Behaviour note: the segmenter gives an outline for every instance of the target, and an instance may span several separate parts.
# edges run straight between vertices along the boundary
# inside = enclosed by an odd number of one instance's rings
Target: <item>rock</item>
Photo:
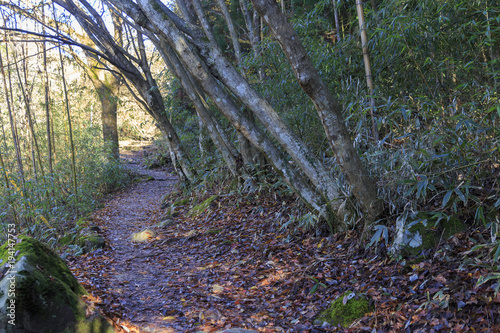
[[[203,322],[207,320],[212,320],[216,321],[221,319],[221,313],[216,309],[207,309],[209,310],[204,310],[200,311],[199,316],[200,323],[201,322]]]
[[[158,229],[159,228],[167,228],[176,225],[177,223],[174,219],[168,218],[157,224]]]
[[[100,248],[104,248],[105,244],[105,239],[99,234],[100,230],[99,226],[94,225],[90,225],[87,227],[82,229],[78,238],[77,245],[81,247],[85,253],[89,253]]]
[[[86,318],[87,307],[80,297],[86,294],[85,290],[71,273],[62,259],[49,248],[40,242],[30,237],[22,236],[16,241],[12,241],[5,244],[0,248],[0,258],[3,265],[0,270],[8,269],[0,282],[0,332],[53,333],[65,332],[86,333],[110,333],[115,331],[111,326],[98,312]]]
[[[164,196],[161,201],[160,205],[161,209],[166,209],[168,206],[167,215],[167,216],[171,217],[175,217],[179,214],[176,212],[176,208],[181,207],[186,205],[190,202],[191,198],[185,198],[177,201],[169,205],[168,196]]]
[[[411,214],[407,217],[403,215],[396,220],[396,236],[390,252],[399,253],[406,257],[416,256],[423,251],[431,249],[437,244],[441,237],[445,240],[457,233],[465,230],[467,225],[452,215],[447,219],[436,220],[437,215],[433,215],[422,212],[415,214]]]
[[[79,245],[84,251],[84,253],[89,253],[97,249],[103,248],[105,245],[105,241],[103,237],[99,235],[86,235],[88,236],[84,236],[80,237],[78,246]]]
[[[220,294],[224,291],[224,287],[220,285],[216,284],[213,284],[212,287],[212,292],[215,294]]]
[[[369,300],[362,296],[351,291],[347,291],[336,299],[327,309],[321,312],[313,322],[316,325],[320,326],[331,325],[336,326],[340,325],[345,328],[349,327],[354,321],[362,317],[368,312],[372,311],[373,307],[370,303]]]
[[[204,201],[200,204],[192,208],[187,214],[188,217],[193,217],[198,216],[204,212],[209,208],[211,203],[219,197],[217,195],[213,195]]]
[[[132,241],[135,242],[144,242],[156,237],[156,233],[153,231],[149,229],[146,229],[140,232],[132,234]]]

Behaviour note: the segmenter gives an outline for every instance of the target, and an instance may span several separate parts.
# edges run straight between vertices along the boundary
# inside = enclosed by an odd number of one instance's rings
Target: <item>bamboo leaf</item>
[[[444,208],[448,202],[451,197],[451,196],[453,192],[452,190],[448,190],[443,199],[442,206],[442,208]]]

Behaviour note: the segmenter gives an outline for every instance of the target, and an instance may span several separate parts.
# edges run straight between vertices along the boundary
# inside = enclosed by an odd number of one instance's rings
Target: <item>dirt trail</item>
[[[171,191],[177,182],[177,178],[164,169],[146,170],[140,166],[144,153],[149,147],[144,147],[138,151],[125,151],[121,158],[128,162],[125,166],[142,175],[153,177],[154,180],[141,181],[114,195],[105,202],[105,207],[92,214],[92,219],[99,227],[108,245],[104,250],[99,250],[77,259],[75,264],[78,277],[89,291],[100,298],[100,305],[125,331],[152,332],[181,332],[164,320],[166,312],[162,307],[162,289],[166,288],[168,281],[163,264],[153,260],[162,255],[162,251],[155,248],[154,242],[136,243],[131,242],[131,234],[153,227],[160,222],[162,214],[160,203],[162,196]]]

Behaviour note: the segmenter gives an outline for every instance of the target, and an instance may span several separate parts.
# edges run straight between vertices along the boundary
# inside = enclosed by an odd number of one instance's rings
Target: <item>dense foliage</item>
[[[455,216],[471,224],[483,224],[496,231],[500,203],[497,179],[499,170],[499,87],[500,11],[495,1],[409,1],[392,0],[367,2],[364,9],[374,83],[375,110],[371,110],[364,68],[355,3],[336,1],[339,28],[336,32],[333,1],[283,1],[286,15],[301,39],[321,76],[342,106],[343,114],[355,146],[377,183],[385,208],[377,230],[392,228],[396,219],[411,221],[420,210],[429,213],[436,225]],[[299,85],[278,43],[264,25],[259,33],[258,53],[250,44],[250,35],[240,1],[226,1],[242,45],[242,71],[245,77],[272,105],[293,131],[333,173],[347,200],[350,212],[346,217],[352,226],[362,217],[362,213],[328,143],[315,108]],[[79,198],[72,198],[69,152],[59,153],[53,175],[39,177],[30,154],[29,132],[23,139],[25,165],[34,165],[25,185],[34,193],[56,192],[50,205],[41,194],[29,194],[30,206],[22,202],[28,199],[19,185],[13,162],[4,166],[7,182],[2,183],[2,191],[11,194],[2,196],[2,215],[10,221],[15,210],[35,221],[42,216],[48,220],[41,225],[52,225],[50,215],[59,220],[70,219],[90,208],[94,193],[123,178],[115,163],[103,157],[105,148],[93,140],[97,129],[80,124],[75,131]],[[211,141],[180,81],[165,70],[155,50],[148,50],[153,70],[165,103],[166,116],[178,133],[182,147],[196,167],[196,179],[190,183],[193,189],[226,184],[228,180],[246,191],[289,190],[278,174],[263,165],[247,166],[245,181],[235,182],[216,147]],[[227,57],[236,61],[228,26],[215,2],[201,1],[217,41]],[[286,224],[324,229],[324,221],[313,212],[304,210]],[[204,102],[235,146],[239,145],[237,132],[219,112],[209,97]],[[2,122],[5,126],[3,141],[6,161],[14,161],[14,145],[7,133],[8,115],[2,111]],[[64,142],[66,121],[60,111],[60,117],[54,117],[55,142]],[[381,138],[375,142],[371,129],[371,111]],[[70,91],[78,93],[87,89],[75,80]],[[143,131],[140,125],[127,132],[139,137]],[[127,32],[130,50],[134,47],[134,34]],[[129,113],[125,122],[132,122],[138,113]],[[74,113],[88,114],[89,108],[83,107]],[[65,204],[73,208],[58,214]],[[15,184],[16,191],[7,188],[7,184]],[[37,135],[43,137],[41,125]]]
[[[410,218],[420,211],[430,212],[435,223],[457,216],[462,220],[494,227],[498,220],[496,212],[500,206],[497,181],[499,169],[499,76],[500,16],[499,7],[492,1],[426,1],[412,2],[390,1],[369,2],[365,8],[376,101],[375,120],[380,133],[380,141],[374,142],[370,129],[370,116],[358,23],[354,5],[349,2],[339,2],[341,40],[337,41],[331,0],[316,2],[291,2],[289,17],[323,78],[340,101],[354,142],[379,185],[379,192],[387,208],[382,222],[391,224],[398,217]],[[245,48],[244,67],[249,79],[281,114],[288,124],[333,170],[348,193],[349,189],[337,167],[323,131],[317,130],[321,125],[313,106],[294,78],[291,68],[274,38],[268,35],[261,43],[262,52],[256,58],[249,48]],[[178,129],[186,138],[193,155],[210,164],[218,160],[200,155],[203,151],[197,146],[198,130],[195,113],[178,99],[172,98],[169,103],[173,116],[183,120]],[[232,13],[242,32],[241,11],[234,5]],[[223,31],[223,20],[214,18],[215,31]],[[221,44],[226,50],[231,42],[226,32],[225,41]],[[260,79],[258,73],[263,67],[266,79]]]

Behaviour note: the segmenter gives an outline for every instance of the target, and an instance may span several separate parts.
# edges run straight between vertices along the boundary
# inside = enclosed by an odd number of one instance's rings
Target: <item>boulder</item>
[[[2,274],[0,282],[0,332],[55,333],[63,332],[88,333],[110,333],[115,331],[112,327],[100,314],[96,313],[87,316],[87,306],[80,296],[85,295],[86,291],[72,274],[62,259],[48,247],[35,239],[25,236],[21,236],[16,239],[10,238],[8,242],[0,247],[0,270]]]
[[[105,240],[100,234],[100,228],[94,225],[90,225],[90,226],[82,229],[79,236],[77,244],[83,249],[84,253],[89,253],[97,249],[104,248],[105,244]]]

